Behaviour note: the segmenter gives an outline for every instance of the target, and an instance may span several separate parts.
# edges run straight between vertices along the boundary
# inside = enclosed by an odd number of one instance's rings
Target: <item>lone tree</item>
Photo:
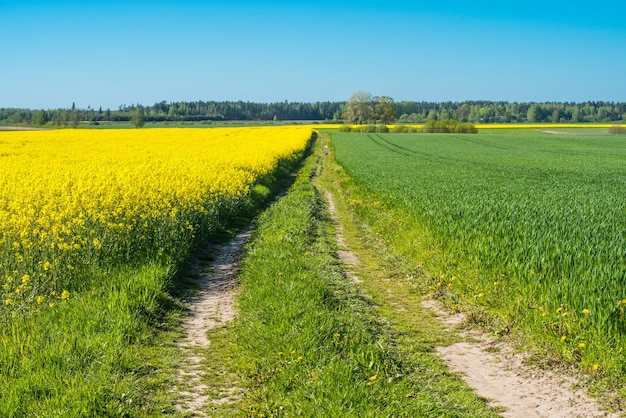
[[[346,110],[344,114],[344,122],[352,124],[359,124],[366,123],[372,118],[373,112],[372,106],[373,100],[371,93],[362,91],[359,91],[351,95],[347,103]]]
[[[396,120],[396,115],[393,106],[394,102],[392,98],[388,96],[375,96],[374,101],[375,113],[378,119],[384,124],[390,124]]]

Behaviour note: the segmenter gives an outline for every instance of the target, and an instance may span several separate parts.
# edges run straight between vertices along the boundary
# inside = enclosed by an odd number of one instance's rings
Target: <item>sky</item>
[[[527,0],[523,2],[469,1],[336,1],[325,0],[277,1],[122,0],[99,1],[54,0],[0,0],[0,107],[43,109],[78,107],[116,109],[123,105],[199,100],[269,102],[345,101],[357,90],[390,97],[397,101],[450,101],[483,100],[517,102],[539,102],[626,101],[626,1],[571,1]]]

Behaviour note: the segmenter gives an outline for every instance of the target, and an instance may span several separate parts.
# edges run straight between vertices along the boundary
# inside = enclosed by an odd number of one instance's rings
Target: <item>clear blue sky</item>
[[[517,101],[626,101],[626,1],[570,1],[528,0],[523,2],[487,1],[285,1],[144,1],[0,0],[0,107],[54,108],[71,106],[114,109],[123,104],[202,100],[287,101],[340,101],[361,90],[402,100],[433,101],[494,100]]]

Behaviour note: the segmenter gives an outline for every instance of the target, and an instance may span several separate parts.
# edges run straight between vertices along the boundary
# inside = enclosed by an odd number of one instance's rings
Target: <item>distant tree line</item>
[[[41,109],[0,108],[0,125],[33,125],[76,126],[80,123],[96,124],[106,121],[142,123],[148,122],[217,121],[272,121],[316,120],[340,123],[367,123],[425,123],[431,120],[456,119],[463,122],[482,123],[569,122],[573,123],[626,121],[626,103],[595,101],[576,103],[518,103],[482,101],[448,102],[418,102],[410,101],[394,102],[389,96],[373,96],[360,91],[352,102],[317,102],[309,103],[291,102],[261,103],[234,101],[159,102],[151,106],[133,105],[123,105],[115,110],[89,107],[81,109],[72,104],[70,108]]]
[[[424,123],[429,120],[448,119],[456,119],[463,122],[482,123],[567,123],[606,122],[626,120],[626,103],[620,102],[589,101],[580,103],[568,102],[548,102],[542,103],[474,101],[464,102],[398,102],[394,104],[399,123]]]
[[[0,123],[4,124],[29,125],[39,125],[50,124],[60,126],[75,126],[79,123],[86,123],[97,124],[104,121],[121,122],[136,122],[139,114],[144,122],[221,121],[250,121],[254,120],[269,121],[298,120],[324,120],[341,122],[341,117],[345,104],[341,102],[323,102],[307,103],[293,102],[259,103],[238,101],[234,102],[230,101],[220,102],[213,101],[175,102],[169,103],[162,101],[151,106],[133,105],[122,105],[116,110],[95,108],[79,109],[73,104],[70,108],[63,109],[41,110],[10,108],[0,108]]]

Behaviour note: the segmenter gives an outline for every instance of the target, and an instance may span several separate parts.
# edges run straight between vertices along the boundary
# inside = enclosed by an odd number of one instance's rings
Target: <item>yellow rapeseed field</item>
[[[92,267],[127,262],[140,257],[163,257],[179,251],[179,247],[188,247],[198,230],[215,228],[221,218],[236,208],[260,177],[272,172],[281,160],[295,158],[302,153],[311,135],[311,127],[250,127],[243,128],[115,130],[61,130],[0,133],[0,314],[35,307],[51,306],[72,296],[65,288]]]

